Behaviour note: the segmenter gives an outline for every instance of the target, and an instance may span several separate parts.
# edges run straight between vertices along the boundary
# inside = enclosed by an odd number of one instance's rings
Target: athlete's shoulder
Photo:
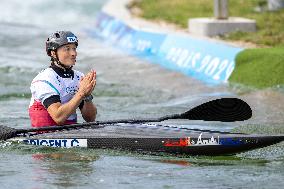
[[[57,76],[56,72],[52,70],[54,69],[51,68],[47,68],[45,69],[44,69],[38,73],[38,74],[33,80],[33,81],[42,80],[52,81],[53,80],[58,79]]]
[[[52,68],[48,67],[49,68],[46,68],[40,71],[37,76],[45,76],[56,75],[56,73]]]

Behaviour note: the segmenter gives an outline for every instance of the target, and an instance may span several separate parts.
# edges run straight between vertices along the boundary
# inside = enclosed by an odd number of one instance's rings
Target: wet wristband
[[[89,102],[93,100],[93,96],[91,95],[87,96],[84,98],[85,103],[86,102]]]

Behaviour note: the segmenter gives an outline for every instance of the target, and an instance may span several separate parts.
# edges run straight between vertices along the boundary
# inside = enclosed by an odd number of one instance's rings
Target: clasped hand
[[[85,97],[91,95],[91,94],[94,89],[96,85],[96,72],[95,70],[91,70],[91,71],[80,79],[79,88],[78,93],[80,93]]]

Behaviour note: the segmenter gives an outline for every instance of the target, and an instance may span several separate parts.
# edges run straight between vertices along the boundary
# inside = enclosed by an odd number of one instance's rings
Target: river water
[[[40,71],[49,65],[49,59],[45,53],[45,40],[50,33],[56,30],[71,30],[79,36],[78,60],[75,68],[85,73],[91,69],[97,69],[97,86],[94,92],[94,101],[98,108],[98,120],[106,120],[126,118],[156,118],[164,115],[183,112],[206,100],[223,96],[238,96],[248,102],[253,110],[253,118],[247,121],[227,124],[215,122],[211,123],[199,121],[186,121],[182,120],[165,122],[165,124],[173,124],[185,127],[200,128],[219,130],[235,130],[251,133],[284,133],[284,98],[283,89],[252,90],[244,87],[223,85],[217,86],[208,86],[194,79],[128,55],[97,40],[89,37],[84,33],[84,29],[93,25],[96,13],[106,1],[102,0],[86,0],[82,1],[68,0],[57,1],[53,0],[13,0],[7,1],[1,0],[0,15],[0,124],[16,128],[30,127],[27,109],[30,98],[29,86],[32,79]],[[38,147],[0,142],[0,185],[4,188],[137,188],[282,188],[284,183],[284,144],[282,143],[261,149],[231,156],[211,157],[178,157],[166,155],[156,156],[111,150],[61,149]]]

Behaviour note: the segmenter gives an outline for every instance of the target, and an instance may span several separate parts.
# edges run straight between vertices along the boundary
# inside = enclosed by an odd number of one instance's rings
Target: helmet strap
[[[57,51],[56,49],[55,54],[56,57],[52,57],[51,59],[53,63],[57,64],[57,66],[59,66],[65,69],[65,70],[72,69],[73,66],[68,66],[64,65],[61,61],[60,63],[58,56]]]

